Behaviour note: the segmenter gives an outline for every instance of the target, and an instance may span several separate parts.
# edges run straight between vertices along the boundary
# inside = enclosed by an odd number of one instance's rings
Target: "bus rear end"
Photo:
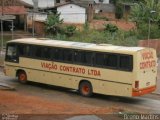
[[[132,96],[140,96],[146,94],[148,94],[154,91],[155,91],[156,87],[157,77],[157,58],[156,51],[154,49],[150,48],[147,48],[143,49],[137,52],[136,57],[135,55],[135,60],[136,64],[135,62],[136,68],[135,66],[136,79],[133,84]]]

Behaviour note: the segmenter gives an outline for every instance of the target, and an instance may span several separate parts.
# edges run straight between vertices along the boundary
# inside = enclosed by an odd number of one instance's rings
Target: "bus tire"
[[[93,89],[91,83],[90,83],[86,81],[85,81],[81,83],[80,83],[79,87],[79,91],[81,95],[85,97],[89,97],[92,96],[93,92]]]
[[[21,71],[19,72],[18,73],[18,81],[23,84],[26,84],[27,82],[27,76],[25,72],[26,71]]]

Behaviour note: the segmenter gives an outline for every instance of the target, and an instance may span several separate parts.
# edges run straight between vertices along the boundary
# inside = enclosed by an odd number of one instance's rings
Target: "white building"
[[[94,3],[98,3],[109,4],[109,0],[93,0],[96,2]]]
[[[55,5],[55,1],[53,0],[38,0],[38,7],[42,9],[44,8],[48,8],[56,6]]]
[[[87,18],[86,12],[86,8],[80,6],[75,4],[70,4],[72,3],[68,4],[67,4],[57,7],[57,12],[60,13],[60,19],[63,19],[64,23],[77,23],[84,24],[86,22]]]

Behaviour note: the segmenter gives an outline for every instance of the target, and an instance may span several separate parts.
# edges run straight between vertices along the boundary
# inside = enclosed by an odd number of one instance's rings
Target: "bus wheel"
[[[18,74],[18,80],[19,82],[24,84],[27,83],[27,76],[25,72],[24,71],[20,71]]]
[[[92,85],[88,82],[82,82],[81,84],[80,82],[79,91],[82,96],[88,97],[92,96],[93,92]]]

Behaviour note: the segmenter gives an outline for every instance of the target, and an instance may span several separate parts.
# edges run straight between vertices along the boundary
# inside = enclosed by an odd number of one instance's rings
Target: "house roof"
[[[25,6],[6,6],[4,7],[3,8],[3,12],[4,14],[13,15],[20,15],[27,14],[27,12],[25,8],[23,7]],[[0,5],[0,12],[2,15],[2,8]]]

